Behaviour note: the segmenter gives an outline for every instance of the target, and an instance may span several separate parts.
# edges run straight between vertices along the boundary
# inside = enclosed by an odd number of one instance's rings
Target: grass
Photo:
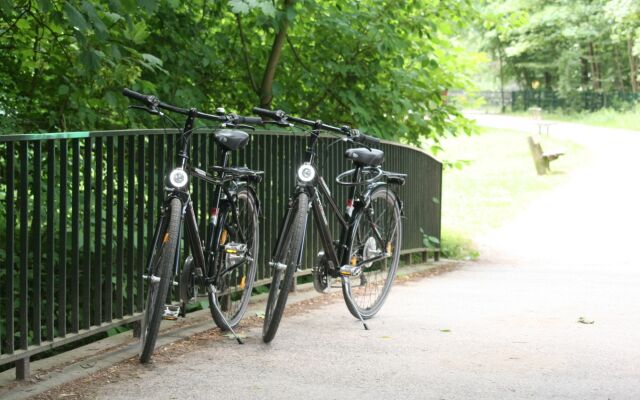
[[[526,140],[527,134],[509,130],[483,129],[479,135],[450,139],[443,143],[444,151],[439,157],[450,162],[461,161],[462,168],[447,168],[444,173],[443,182],[442,223],[443,228],[442,247],[444,255],[450,258],[473,259],[479,255],[473,246],[472,240],[488,231],[496,228],[523,212],[530,203],[545,192],[566,181],[569,173],[578,169],[588,161],[589,155],[586,149],[573,142],[545,136],[541,141],[544,150],[563,149],[567,154],[551,164],[553,174],[537,176]]]

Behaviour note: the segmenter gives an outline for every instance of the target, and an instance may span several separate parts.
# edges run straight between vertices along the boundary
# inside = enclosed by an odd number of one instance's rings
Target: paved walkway
[[[350,315],[340,300],[285,319],[272,345],[261,343],[259,327],[247,330],[247,343],[242,347],[227,339],[203,341],[195,353],[156,363],[150,368],[136,367],[136,375],[99,388],[98,399],[230,399],[234,398],[323,399],[363,398],[472,399],[640,399],[640,245],[640,192],[638,188],[640,134],[562,124],[551,126],[552,135],[566,136],[585,143],[596,155],[594,162],[575,175],[569,183],[542,198],[514,222],[482,239],[482,259],[448,274],[395,286],[387,303],[366,332]],[[530,123],[516,119],[482,116],[480,124],[533,129]],[[580,317],[594,324],[577,323]]]

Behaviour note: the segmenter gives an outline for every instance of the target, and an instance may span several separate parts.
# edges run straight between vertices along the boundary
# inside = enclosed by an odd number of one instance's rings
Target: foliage
[[[500,73],[513,80],[522,89],[539,89],[556,90],[574,106],[578,99],[571,99],[586,90],[600,91],[639,92],[638,84],[640,45],[640,2],[633,0],[562,0],[558,1],[538,0],[529,1],[515,0],[489,0],[481,29],[485,47],[494,57],[502,62]]]
[[[123,112],[129,102],[119,94],[123,86],[152,93],[169,102],[211,110],[221,105],[246,113],[256,104],[283,108],[295,113],[336,123],[352,123],[379,136],[417,143],[419,137],[435,137],[469,131],[473,128],[442,95],[449,88],[466,86],[463,49],[455,45],[454,34],[475,14],[467,0],[389,2],[348,0],[315,2],[307,0],[231,0],[227,1],[71,0],[61,2],[50,0],[0,0],[0,107],[2,132],[55,131],[113,129],[144,124],[144,117]]]

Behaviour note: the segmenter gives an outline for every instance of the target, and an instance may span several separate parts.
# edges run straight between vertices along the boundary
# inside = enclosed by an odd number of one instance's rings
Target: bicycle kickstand
[[[354,302],[352,297],[351,296],[350,283],[345,276],[341,276],[342,281],[345,286],[347,290],[344,291],[345,295],[349,297],[349,301],[353,304]],[[369,329],[363,318],[361,314],[357,308],[354,308],[358,316],[358,317],[363,325],[365,330],[369,330]]]
[[[210,284],[209,288],[210,294],[210,300],[218,313],[222,318],[224,322],[225,328],[232,334],[239,344],[245,344],[241,339],[235,332],[226,319],[222,314],[220,307],[217,300],[217,297],[215,296],[216,290],[214,286]]]

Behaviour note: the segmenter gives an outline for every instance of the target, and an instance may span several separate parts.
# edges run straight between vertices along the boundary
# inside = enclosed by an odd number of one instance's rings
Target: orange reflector
[[[393,250],[393,247],[392,242],[388,242],[387,245],[387,249],[386,249],[388,254],[391,254]]]
[[[357,264],[357,258],[354,256],[352,256],[351,261],[351,265],[354,266]]]
[[[246,280],[246,276],[242,276],[241,281],[239,286],[242,290],[243,289],[245,288]]]
[[[221,235],[220,241],[220,245],[224,245],[227,239],[228,233],[226,229],[224,229]]]
[[[170,237],[169,233],[165,233],[165,235],[164,235],[162,243],[164,244],[168,242]]]

